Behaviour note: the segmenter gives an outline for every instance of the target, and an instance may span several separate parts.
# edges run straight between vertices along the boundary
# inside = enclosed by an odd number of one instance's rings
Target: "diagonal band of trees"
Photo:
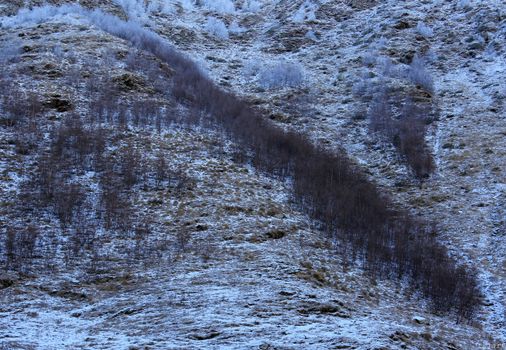
[[[477,286],[476,273],[470,268],[450,258],[445,247],[436,241],[436,232],[426,223],[411,218],[407,212],[394,208],[390,199],[380,193],[375,185],[366,179],[362,171],[343,154],[333,153],[314,144],[305,137],[292,131],[286,131],[274,125],[243,101],[215,86],[209,79],[202,75],[194,64],[175,52],[165,48],[163,42],[152,37],[138,42],[142,48],[151,52],[164,61],[176,67],[172,93],[179,100],[204,111],[251,157],[253,165],[260,170],[280,178],[293,180],[293,198],[311,217],[321,223],[323,230],[339,239],[347,254],[359,255],[365,267],[371,274],[409,280],[411,287],[418,290],[429,299],[434,310],[440,312],[456,312],[459,317],[471,319],[476,313],[480,298],[480,292]]]
[[[269,174],[293,182],[293,199],[310,217],[318,222],[326,233],[339,241],[344,260],[361,261],[368,272],[373,276],[396,278],[408,282],[411,289],[416,290],[429,299],[434,311],[456,313],[459,318],[472,319],[478,308],[480,297],[476,274],[471,268],[450,258],[445,247],[436,241],[437,232],[428,224],[412,218],[406,211],[396,208],[388,197],[380,193],[378,189],[345,154],[331,152],[314,144],[307,138],[293,131],[286,131],[276,126],[244,101],[230,93],[223,91],[201,72],[196,64],[166,43],[162,38],[132,22],[126,22],[100,11],[90,11],[74,6],[71,11],[77,11],[103,30],[131,42],[133,46],[151,53],[172,67],[175,72],[170,83],[170,92],[177,100],[209,117],[213,124],[222,130],[238,144],[244,159],[250,160],[256,168]]]

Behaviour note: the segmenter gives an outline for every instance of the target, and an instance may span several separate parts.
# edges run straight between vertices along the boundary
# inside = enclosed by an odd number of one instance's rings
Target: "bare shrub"
[[[124,191],[125,181],[123,177],[119,174],[115,173],[114,166],[114,160],[109,158],[107,162],[108,167],[104,170],[100,179],[100,186],[101,190],[100,201],[104,226],[107,230],[114,229],[122,231],[128,231],[132,226],[132,221],[134,218],[130,202],[128,199],[127,192]]]
[[[143,220],[135,226],[134,233],[135,244],[133,252],[134,256],[132,257],[135,259],[140,259],[147,256],[147,248],[145,242],[146,239],[149,235],[151,229],[150,224],[147,220]]]
[[[16,153],[23,155],[28,155],[37,147],[40,136],[37,129],[31,130],[26,126],[18,126],[14,134],[14,140]],[[38,125],[36,124],[33,126],[35,127]]]
[[[12,86],[8,94],[4,94],[2,103],[5,113],[2,117],[2,124],[8,127],[12,127],[24,120],[26,111],[25,104],[25,98],[23,93],[19,89]]]
[[[388,100],[388,96],[386,92],[384,92],[376,95],[372,102],[368,112],[369,120],[370,124],[369,126],[372,131],[376,132],[380,132],[390,138],[393,137],[394,129],[393,111]]]
[[[430,112],[429,107],[423,108],[416,105],[413,101],[409,99],[405,101],[399,116],[395,118],[392,108],[389,95],[386,90],[377,94],[374,98],[368,112],[369,124],[370,130],[381,135],[395,146],[400,155],[403,157],[412,170],[416,178],[422,180],[427,177],[434,171],[435,167],[433,157],[427,148],[425,141],[427,116]],[[393,99],[401,99],[398,95]]]
[[[159,151],[156,158],[155,163],[156,184],[158,188],[168,177],[167,163],[165,159],[165,157],[162,151]]]
[[[351,261],[355,261],[357,256],[367,257],[363,261],[364,266],[371,276],[382,277],[397,275],[399,279],[407,277],[413,287],[419,286],[420,290],[433,304],[435,309],[442,312],[455,311],[461,307],[453,296],[458,294],[467,295],[463,290],[468,288],[460,284],[448,284],[441,273],[431,269],[425,270],[424,258],[430,261],[441,261],[440,268],[447,275],[454,275],[458,267],[448,256],[446,250],[434,240],[430,240],[426,233],[425,223],[403,218],[410,216],[406,213],[396,209],[389,199],[378,190],[344,154],[333,154],[313,145],[310,141],[298,134],[284,131],[267,122],[258,113],[236,98],[211,86],[206,78],[181,73],[181,81],[191,78],[192,86],[178,93],[186,97],[185,102],[208,111],[223,127],[226,133],[248,150],[252,164],[260,170],[281,178],[290,177],[293,182],[294,200],[314,219],[320,224],[321,229],[337,239],[343,240],[343,246],[350,247]],[[396,129],[409,121],[405,118],[401,125],[392,116],[390,120],[381,113],[389,114],[388,94],[377,100],[375,127],[386,130],[394,139],[396,135],[403,140],[398,146],[410,154],[413,134],[417,136],[416,141],[420,143],[418,122],[405,130],[403,125],[402,133]],[[469,291],[471,303],[466,305],[464,310],[458,310],[460,314],[474,315],[480,297],[478,289]],[[420,175],[425,171],[416,170]],[[422,148],[414,147],[418,152]],[[183,84],[182,89],[189,86]],[[425,164],[421,169],[428,168]]]
[[[397,122],[398,128],[398,133],[394,136],[393,143],[399,150],[401,154],[405,156],[408,164],[409,164],[418,178],[425,178],[429,176],[433,169],[433,164],[432,157],[427,153],[425,149],[424,132],[422,131],[423,127],[420,126],[420,122],[416,120],[410,120],[406,118]]]
[[[76,89],[79,89],[82,82],[83,81],[80,69],[76,68],[75,66],[71,66],[65,73],[65,78],[67,85],[72,87]]]
[[[61,223],[64,227],[72,223],[74,213],[82,204],[84,200],[84,195],[83,190],[79,184],[61,184],[57,183],[55,187],[55,191],[53,195],[54,210],[59,219]]]
[[[80,211],[75,213],[75,218],[73,224],[74,231],[72,237],[71,236],[70,249],[71,253],[74,258],[78,257],[86,251],[92,251],[95,243],[97,227],[97,223],[92,216],[91,221],[88,215],[91,211],[91,208],[84,206],[82,206]]]
[[[43,110],[43,106],[38,97],[35,93],[28,93],[28,95],[26,98],[25,102],[26,114],[29,120],[33,122],[36,118],[40,116],[40,115]]]
[[[7,268],[11,268],[15,270],[23,270],[27,269],[29,265],[28,262],[33,259],[37,240],[39,233],[38,229],[33,225],[31,224],[25,227],[14,226],[8,225],[6,231],[6,244],[5,242],[6,260]]]
[[[7,268],[13,264],[15,263],[16,257],[16,230],[12,225],[11,227],[10,225],[6,227],[5,249],[5,255]]]
[[[396,123],[396,132],[392,141],[402,155],[406,157],[407,162],[413,170],[417,178],[422,179],[427,177],[434,171],[434,164],[433,157],[427,149],[425,142],[426,125],[423,115],[424,111],[415,105],[411,101],[407,101],[404,107],[400,118]]]
[[[182,228],[177,231],[176,236],[175,246],[178,251],[183,252],[183,253],[187,251],[188,246],[191,236],[190,232],[185,228]]]
[[[369,79],[360,79],[354,83],[352,87],[352,91],[354,96],[362,99],[370,99],[370,91],[371,83]]]
[[[125,188],[130,188],[138,182],[139,176],[139,170],[140,160],[141,156],[138,150],[133,144],[129,143],[123,151],[121,157],[120,165],[121,169],[121,173],[123,184],[127,187]]]
[[[1,47],[0,48],[0,64],[4,65],[2,64],[16,63],[19,61],[21,52],[22,52],[22,43],[18,40],[11,40]]]

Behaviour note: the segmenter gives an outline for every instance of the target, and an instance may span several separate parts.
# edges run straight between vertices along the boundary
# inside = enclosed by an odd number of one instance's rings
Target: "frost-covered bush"
[[[187,10],[191,10],[194,6],[194,2],[191,0],[153,0],[148,5],[148,12],[158,12],[166,14],[175,14],[178,9]]]
[[[381,72],[383,76],[390,77],[394,75],[394,67],[392,61],[389,57],[379,56],[376,61],[377,65]]]
[[[369,93],[369,82],[365,80],[358,80],[353,84],[352,88],[352,92],[354,96],[362,98],[366,97]]]
[[[148,20],[147,13],[147,9],[145,5],[143,0],[114,0],[114,2],[122,8],[125,12],[128,15],[129,19],[133,19],[137,20],[141,22],[147,22]]]
[[[469,0],[459,0],[457,3],[457,9],[462,10],[467,10],[471,8],[471,5]]]
[[[242,7],[242,10],[248,12],[252,12],[254,13],[260,11],[262,6],[260,2],[256,0],[248,0],[246,1],[245,1]]]
[[[234,21],[230,24],[229,28],[229,32],[233,34],[240,34],[245,32],[246,30],[246,29],[240,26],[237,22],[238,21]]]
[[[229,0],[201,0],[201,2],[204,6],[205,7],[210,10],[221,14],[227,14],[234,13],[235,11],[235,7],[233,2]]]
[[[373,46],[376,50],[380,50],[385,48],[387,46],[388,42],[388,41],[385,37],[381,36],[373,45]]]
[[[63,5],[59,7],[48,5],[43,6],[34,8],[33,10],[26,8],[21,9],[16,16],[7,17],[3,17],[1,20],[2,26],[7,27],[19,25],[26,23],[30,23],[37,24],[41,23],[45,21],[49,18],[54,17],[60,15],[64,15],[68,13],[73,13],[78,12],[81,7],[77,5]]]
[[[371,66],[375,65],[378,57],[378,53],[376,51],[372,50],[368,51],[363,55],[362,60],[363,64],[367,66]]]
[[[147,12],[152,13],[160,12],[161,13],[173,13],[174,9],[171,3],[162,2],[158,1],[151,1],[147,6]]]
[[[399,78],[401,79],[407,75],[407,71],[403,65],[397,65],[388,57],[383,56],[379,56],[376,62],[376,66],[383,77],[394,78]]]
[[[304,70],[300,64],[292,62],[283,61],[267,66],[260,70],[258,80],[261,87],[268,88],[296,87],[302,85],[304,80]]]
[[[229,32],[225,24],[222,20],[213,17],[209,17],[206,22],[205,29],[208,33],[220,39],[221,39],[225,40],[229,38]]]
[[[425,62],[423,58],[421,58],[416,54],[413,60],[407,71],[407,76],[408,80],[417,85],[421,87],[427,91],[432,93],[434,90],[434,82],[430,72],[428,72],[425,66]]]
[[[424,37],[428,38],[433,36],[434,34],[433,30],[423,22],[418,22],[416,29],[417,32]]]
[[[142,0],[114,0],[115,3],[123,8],[128,14],[132,13],[133,14],[143,14],[147,11],[145,11],[144,1]]]
[[[369,99],[376,95],[384,89],[387,84],[383,81],[379,82],[375,80],[369,71],[364,71],[359,74],[359,78],[355,81],[352,87],[352,92],[356,98],[357,97],[364,99]]]
[[[171,61],[175,65],[183,65],[188,66],[190,63],[183,61],[183,56],[175,51],[171,45],[155,33],[146,29],[146,28],[136,21],[124,21],[113,15],[109,14],[97,9],[91,10],[82,7],[79,5],[74,4],[70,5],[54,6],[48,5],[31,9],[33,10],[24,9],[19,12],[18,15],[9,17],[0,17],[0,26],[7,28],[38,24],[46,21],[52,18],[58,17],[67,23],[83,22],[88,22],[111,34],[130,41],[134,47],[145,49],[147,47],[152,47],[156,54],[164,57],[165,60]]]
[[[251,60],[247,62],[244,65],[242,72],[245,76],[250,78],[251,77],[255,76],[260,72],[261,66],[259,60]]]
[[[315,42],[319,40],[318,39],[314,31],[310,30],[311,31],[306,32],[305,37],[306,38],[310,40],[315,41]]]
[[[21,43],[18,41],[12,41],[8,43],[0,48],[0,63],[6,63],[16,61],[21,53]]]
[[[61,59],[65,56],[63,51],[61,47],[62,46],[56,45],[52,48],[52,52],[55,57],[59,59]]]
[[[306,0],[299,8],[292,17],[292,20],[297,23],[301,23],[307,21],[312,21],[316,20],[316,15],[315,13],[318,8],[317,5],[310,1]]]

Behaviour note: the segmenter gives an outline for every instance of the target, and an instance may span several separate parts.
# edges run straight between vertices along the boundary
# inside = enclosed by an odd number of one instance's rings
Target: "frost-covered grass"
[[[448,160],[448,154],[455,152],[463,152],[467,150],[441,150],[441,146],[445,144],[448,140],[457,137],[453,144],[458,146],[460,142],[470,145],[476,143],[466,140],[466,135],[470,135],[469,130],[479,129],[483,135],[488,135],[486,139],[493,138],[484,124],[483,120],[470,121],[469,110],[476,111],[475,116],[486,114],[487,107],[481,104],[479,100],[490,102],[489,97],[493,95],[495,82],[485,95],[481,95],[478,85],[483,78],[477,77],[472,81],[467,78],[473,74],[463,76],[459,69],[460,64],[458,55],[450,56],[450,62],[456,72],[442,78],[440,75],[442,70],[446,69],[443,61],[438,62],[443,68],[439,67],[433,72],[437,90],[443,87],[445,91],[450,91],[440,101],[443,113],[443,127],[436,135],[429,134],[429,143],[439,150],[437,155],[441,164],[447,164],[448,168],[442,168],[441,176],[429,184],[421,191],[409,187],[409,194],[396,192],[396,196],[406,203],[412,196],[424,198],[439,191],[437,187],[441,185],[453,194],[458,193],[459,199],[450,205],[442,203],[437,206],[437,212],[430,214],[443,219],[445,225],[449,225],[452,238],[449,245],[454,246],[457,251],[461,249],[459,242],[461,233],[465,231],[467,248],[472,251],[473,240],[483,234],[468,234],[471,230],[462,228],[471,226],[478,232],[493,232],[493,227],[486,231],[481,227],[490,220],[485,217],[477,225],[468,225],[469,222],[473,222],[476,211],[465,204],[472,195],[475,203],[484,202],[493,199],[497,194],[485,185],[481,189],[480,195],[469,192],[459,192],[459,184],[466,183],[467,188],[474,188],[481,178],[471,176],[459,177],[449,169],[455,164]],[[331,100],[335,103],[332,107],[325,107],[321,109],[327,120],[319,120],[317,124],[313,124],[309,126],[298,124],[297,128],[313,130],[315,137],[324,138],[328,140],[338,140],[357,157],[359,162],[365,166],[374,165],[369,169],[375,174],[382,173],[385,169],[389,169],[388,176],[383,178],[378,176],[378,180],[384,184],[402,179],[404,171],[388,153],[383,150],[380,159],[376,151],[371,151],[370,147],[364,147],[362,143],[363,136],[360,127],[356,125],[354,129],[343,127],[346,123],[348,106],[339,104],[339,100],[347,97],[345,88],[338,83],[334,94],[322,93],[322,99]],[[356,27],[359,28],[370,19],[381,23],[381,17],[396,12],[400,14],[404,6],[395,1],[385,4],[390,7],[386,13],[381,13],[382,6],[379,13],[363,11],[353,19],[346,22],[350,25],[344,33],[339,33],[339,26],[332,25],[332,28],[338,28],[337,32],[333,34],[324,32],[324,42],[338,43],[339,47],[330,49],[326,52],[327,48],[323,46],[319,49],[311,48],[302,52],[308,56],[302,56],[309,76],[320,79],[318,86],[329,88],[330,84],[334,82],[334,76],[321,76],[317,69],[322,66],[324,62],[320,60],[316,64],[316,53],[320,56],[328,55],[333,58],[324,63],[330,67],[329,71],[335,72],[339,67],[345,67],[348,71],[338,77],[350,81],[354,73],[353,63],[347,61],[347,57],[358,57],[353,55],[354,49],[345,45],[352,41],[349,36],[356,30],[354,21],[358,21]],[[203,55],[212,54],[221,57],[216,48],[198,41],[192,44],[191,50],[196,55]],[[214,75],[221,76],[229,73],[226,69],[226,64],[214,66]],[[436,51],[444,53],[454,49],[446,44],[444,48],[438,49],[437,37],[431,44]],[[490,294],[497,293],[497,286],[501,284],[491,277],[490,281]],[[500,76],[502,69],[498,69],[496,74],[486,73],[487,79],[494,81],[495,77]],[[206,17],[185,17],[185,21],[191,25],[192,21],[196,18],[200,20],[194,23],[202,23],[201,19]],[[451,221],[460,221],[459,230],[451,231]],[[444,12],[450,8],[455,9],[455,3],[447,3],[442,7]],[[399,40],[402,45],[410,46],[412,42],[402,43],[402,35],[395,38],[394,45]],[[278,13],[269,14],[265,13],[265,21],[271,20]],[[265,47],[269,44],[255,42],[254,49]],[[462,130],[463,126],[469,132],[463,133],[454,133],[458,136],[452,136],[455,130]],[[466,168],[471,158],[462,158],[466,162],[458,168]],[[452,95],[450,105],[456,107],[448,111],[448,95]],[[493,147],[496,158],[501,159],[500,151]],[[241,53],[234,50],[231,55],[235,58],[240,57]],[[484,239],[484,245],[490,244],[496,247],[501,246]],[[444,119],[447,113],[457,117],[450,120]],[[501,305],[503,298],[495,299],[494,305]],[[254,52],[245,50],[246,57],[252,57]],[[252,25],[253,30],[262,26],[263,22]],[[487,213],[488,207],[479,209],[479,213]],[[338,52],[342,58],[335,59],[331,56]],[[500,60],[495,60],[495,67],[501,68]],[[421,18],[425,18],[423,11],[411,8],[416,12],[422,12]],[[479,2],[460,1],[470,3],[475,7]],[[460,89],[464,91],[465,100],[458,96],[462,93]],[[462,28],[456,28],[455,32],[462,33]],[[485,69],[478,63],[477,70]],[[201,25],[194,24],[194,28],[201,28]],[[481,154],[477,148],[473,154]],[[497,125],[494,130],[499,130],[501,126]],[[487,6],[493,2],[483,2]],[[315,25],[315,30],[323,31]],[[446,182],[442,178],[452,179]],[[430,23],[437,23],[437,18]],[[468,29],[475,28],[469,24]],[[496,143],[500,149],[501,142]],[[397,68],[402,65],[396,65],[392,68]],[[494,165],[490,165],[489,169],[493,169]],[[448,217],[443,213],[451,213]],[[472,96],[479,96],[479,98],[472,98]],[[259,99],[263,96],[258,93]],[[222,55],[228,59],[227,54]],[[477,105],[483,107],[476,109]],[[379,62],[376,67],[381,67]],[[497,175],[491,174],[492,178]]]
[[[3,44],[5,45],[0,46],[0,64],[7,64],[10,62],[17,60],[22,51],[22,44],[19,40],[13,40],[6,43]]]
[[[322,205],[332,197],[336,200],[342,201],[340,194],[343,190],[344,182],[328,181],[325,177],[335,172],[350,173],[346,169],[351,166],[348,162],[335,163],[333,154],[322,152],[300,135],[287,133],[274,126],[268,125],[264,129],[254,130],[258,135],[253,134],[248,137],[255,137],[256,143],[252,146],[256,153],[268,148],[269,152],[265,158],[265,163],[258,164],[259,168],[263,166],[275,173],[286,174],[292,163],[299,164],[293,176],[298,177],[297,187],[293,187],[299,199],[313,196],[315,205]],[[129,40],[136,46],[146,49],[167,63],[176,63],[178,68],[173,96],[178,100],[193,98],[197,107],[221,111],[221,115],[212,115],[216,118],[235,118],[237,109],[241,110],[242,123],[250,123],[257,118],[245,103],[218,90],[206,78],[201,76],[190,61],[184,59],[169,47],[165,47],[160,37],[142,28],[129,26],[130,22],[124,23],[121,28],[110,28],[111,18],[100,13],[99,22],[102,28]],[[424,236],[418,233],[424,230],[422,223],[412,230],[418,239],[412,243],[400,242],[393,251],[386,254],[377,253],[387,249],[384,245],[372,246],[370,253],[377,258],[387,256],[393,270],[399,266],[410,271],[421,271],[421,276],[414,272],[414,276],[425,281],[422,291],[426,297],[433,297],[434,306],[440,302],[452,309],[464,291],[460,286],[458,292],[452,293],[453,285],[447,286],[441,284],[442,274],[437,274],[430,270],[424,270],[400,253],[405,249],[410,250],[414,246],[423,245]],[[393,220],[392,214],[379,209],[381,200],[373,186],[368,183],[364,188],[355,174],[352,181],[348,182],[345,191],[349,191],[354,197],[348,201],[350,214],[350,219],[342,212],[309,210],[316,214],[315,219],[327,222],[339,222],[354,228],[369,225],[374,221]],[[303,76],[302,68],[290,62],[279,62],[259,72],[259,83],[266,88],[295,87],[302,84]],[[477,300],[477,292],[472,281],[464,285],[470,289],[473,302],[457,310],[467,317],[472,317]],[[428,287],[431,283],[444,287],[444,292],[450,294],[453,298],[443,300]],[[372,207],[368,214],[375,219],[363,219],[361,202],[362,196],[373,198],[366,202]],[[433,257],[439,254],[446,254],[444,250],[437,249],[437,243],[431,241],[424,255]],[[446,259],[442,269],[444,274],[451,274],[456,268],[453,262]],[[321,186],[331,186],[324,191],[329,198],[320,196],[315,189]],[[313,171],[321,175],[318,186],[314,186],[315,178],[312,174]],[[301,164],[307,164],[306,156],[311,157],[315,163],[306,168]],[[353,249],[362,249],[363,241],[357,239]],[[131,175],[124,169],[127,184],[131,187]],[[279,154],[289,151],[290,157],[279,160]],[[374,229],[381,230],[380,235],[386,234],[383,224]],[[250,144],[250,140],[239,137],[237,141]],[[325,227],[334,232],[334,224]],[[329,174],[328,166],[337,167]],[[121,214],[122,223],[129,215]],[[460,275],[464,279],[470,278],[464,273]],[[230,127],[225,119],[224,127]],[[400,229],[394,235],[402,234]],[[408,223],[403,221],[399,227]],[[121,224],[122,228],[130,225]],[[118,117],[124,116],[120,111]],[[238,124],[235,120],[232,127]],[[119,125],[125,125],[120,120]],[[272,168],[271,162],[276,165]],[[356,190],[350,187],[357,186]]]
[[[29,10],[25,9],[21,10],[17,16],[7,17],[0,19],[0,23],[7,28],[22,26],[28,26],[52,20],[58,20],[70,23],[81,22],[83,19],[96,26],[102,30],[111,34],[128,40],[135,46],[142,48],[148,43],[153,46],[157,45],[157,49],[170,60],[173,65],[185,65],[190,64],[194,69],[199,70],[198,66],[185,59],[183,55],[175,51],[173,46],[157,34],[143,27],[142,24],[134,20],[124,21],[115,16],[105,13],[99,9],[89,10],[75,4],[56,6],[47,5]]]

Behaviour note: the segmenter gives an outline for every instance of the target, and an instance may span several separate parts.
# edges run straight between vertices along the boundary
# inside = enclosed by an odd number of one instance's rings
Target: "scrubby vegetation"
[[[417,178],[422,180],[430,175],[433,171],[435,166],[433,158],[425,144],[425,139],[426,129],[431,120],[431,106],[426,106],[418,105],[408,98],[405,98],[400,106],[393,106],[387,90],[375,96],[370,106],[368,113],[371,130],[380,134],[395,146],[399,153],[403,156]],[[394,107],[396,107],[397,117],[394,112]]]
[[[193,112],[187,122],[218,130],[236,142],[240,161],[251,163],[260,171],[293,184],[293,201],[318,223],[324,232],[338,242],[337,246],[346,264],[361,264],[373,278],[395,278],[400,281],[408,281],[411,291],[418,291],[429,299],[434,310],[438,312],[455,312],[460,318],[472,319],[478,307],[480,296],[474,272],[467,266],[450,258],[446,249],[437,242],[437,233],[433,226],[412,217],[405,211],[393,205],[392,201],[377,188],[345,154],[331,152],[293,131],[286,131],[274,125],[247,103],[233,95],[220,89],[201,73],[196,64],[177,52],[156,35],[138,26],[124,23],[110,16],[82,11],[104,30],[130,41],[136,48],[148,51],[175,70],[171,76],[166,76],[168,94],[188,110]],[[21,208],[51,208],[63,227],[75,225],[75,237],[89,240],[77,228],[86,226],[92,236],[96,228],[78,223],[76,215],[88,213],[106,229],[125,234],[150,231],[144,218],[135,216],[129,207],[128,195],[141,186],[153,186],[150,178],[162,181],[166,172],[163,159],[156,163],[163,168],[156,170],[140,160],[140,150],[128,144],[115,143],[113,135],[108,133],[107,128],[121,129],[148,115],[146,125],[158,124],[160,129],[174,120],[171,112],[157,108],[155,114],[144,111],[133,113],[134,106],[121,106],[104,84],[95,84],[89,79],[89,89],[92,99],[91,113],[84,118],[72,113],[51,132],[48,151],[40,152],[38,159],[38,173],[29,179],[22,197]],[[419,152],[417,144],[420,135],[416,125],[420,113],[408,102],[404,107],[404,117],[398,121],[398,145],[406,155]],[[28,230],[18,233],[17,227],[10,227],[5,246],[5,255],[10,266],[14,265],[10,257],[17,256],[20,261],[33,256],[34,241],[40,238],[36,231]],[[97,172],[100,178],[99,205],[95,209],[77,181],[83,167]],[[382,106],[380,99],[376,108],[379,116],[375,123],[380,129],[390,130],[388,119],[381,120],[381,116],[388,112],[388,107]],[[11,107],[13,124],[23,125],[16,120],[24,119],[25,111]],[[105,145],[116,150],[123,155],[114,159],[108,156]],[[5,103],[8,108],[15,103],[10,100]],[[143,184],[143,179],[146,173],[151,174]],[[140,63],[139,69],[146,68]]]
[[[364,72],[360,79],[353,86],[353,94],[367,103],[368,107],[367,117],[369,122],[369,128],[373,134],[380,135],[380,138],[387,141],[394,146],[398,153],[411,169],[415,177],[422,181],[430,176],[435,168],[435,163],[432,155],[426,144],[425,139],[427,128],[437,116],[437,109],[432,97],[434,93],[434,80],[426,68],[425,60],[415,54],[409,66],[400,67],[393,64],[390,58],[379,56],[378,52],[373,50],[365,53],[362,58],[363,64],[368,67],[375,67],[381,75],[378,79],[373,79],[369,71]],[[396,79],[412,84],[415,88],[401,89],[389,80]]]
[[[206,23],[206,24],[205,28],[208,33],[220,39],[224,40],[229,38],[229,33],[227,28],[225,24],[222,20],[212,17],[209,17]]]
[[[87,97],[88,105],[72,106],[86,109],[84,116],[73,110],[65,112],[62,120],[47,120],[54,107],[41,101],[42,96],[24,92],[15,84],[4,77],[0,82],[2,97],[2,126],[13,138],[16,153],[36,169],[20,180],[20,191],[7,214],[12,218],[6,227],[0,256],[8,269],[30,273],[63,260],[67,269],[96,269],[101,259],[115,259],[117,264],[130,264],[137,259],[148,260],[168,243],[154,241],[152,221],[135,203],[138,193],[168,189],[174,198],[179,198],[189,181],[185,174],[171,163],[170,154],[159,152],[152,154],[151,146],[142,142],[142,135],[136,136],[129,131],[133,128],[151,134],[156,134],[172,125],[175,115],[168,106],[149,98],[141,102],[128,102],[122,99],[124,86],[112,75],[88,77],[77,89]],[[168,79],[170,72],[152,65],[144,58],[133,52],[125,58],[132,73],[140,71],[153,78],[150,83],[166,91],[168,86],[160,86],[156,79]],[[112,240],[119,241],[104,252],[103,242]],[[133,243],[119,249],[125,239]],[[52,221],[53,229],[47,230],[47,223]],[[68,70],[69,77],[76,72]],[[82,82],[82,72],[77,72]]]
[[[303,84],[304,78],[304,74],[302,66],[294,62],[278,62],[261,68],[259,74],[259,83],[262,87],[267,88],[296,87]]]
[[[414,84],[422,88],[426,91],[432,94],[434,91],[434,83],[432,78],[430,74],[425,67],[425,63],[423,59],[415,55],[412,62],[409,67],[407,74],[407,78]]]
[[[251,161],[256,168],[281,179],[292,180],[294,188],[294,200],[314,219],[318,220],[323,230],[338,239],[344,256],[354,263],[360,261],[373,276],[407,278],[412,288],[417,289],[430,299],[435,310],[444,312],[455,311],[461,316],[469,319],[473,317],[479,304],[480,294],[474,273],[465,264],[459,264],[450,258],[445,248],[436,241],[437,233],[428,224],[411,218],[408,213],[394,207],[390,200],[379,191],[344,154],[333,154],[294,132],[282,130],[269,122],[243,101],[217,87],[207,78],[201,75],[192,63],[180,61],[184,68],[176,72],[177,88],[174,95],[181,103],[197,106],[216,122],[216,126],[243,147],[243,159]],[[160,42],[150,44],[145,47],[166,62],[174,61],[174,56],[167,56]],[[405,143],[406,150],[411,146]]]

